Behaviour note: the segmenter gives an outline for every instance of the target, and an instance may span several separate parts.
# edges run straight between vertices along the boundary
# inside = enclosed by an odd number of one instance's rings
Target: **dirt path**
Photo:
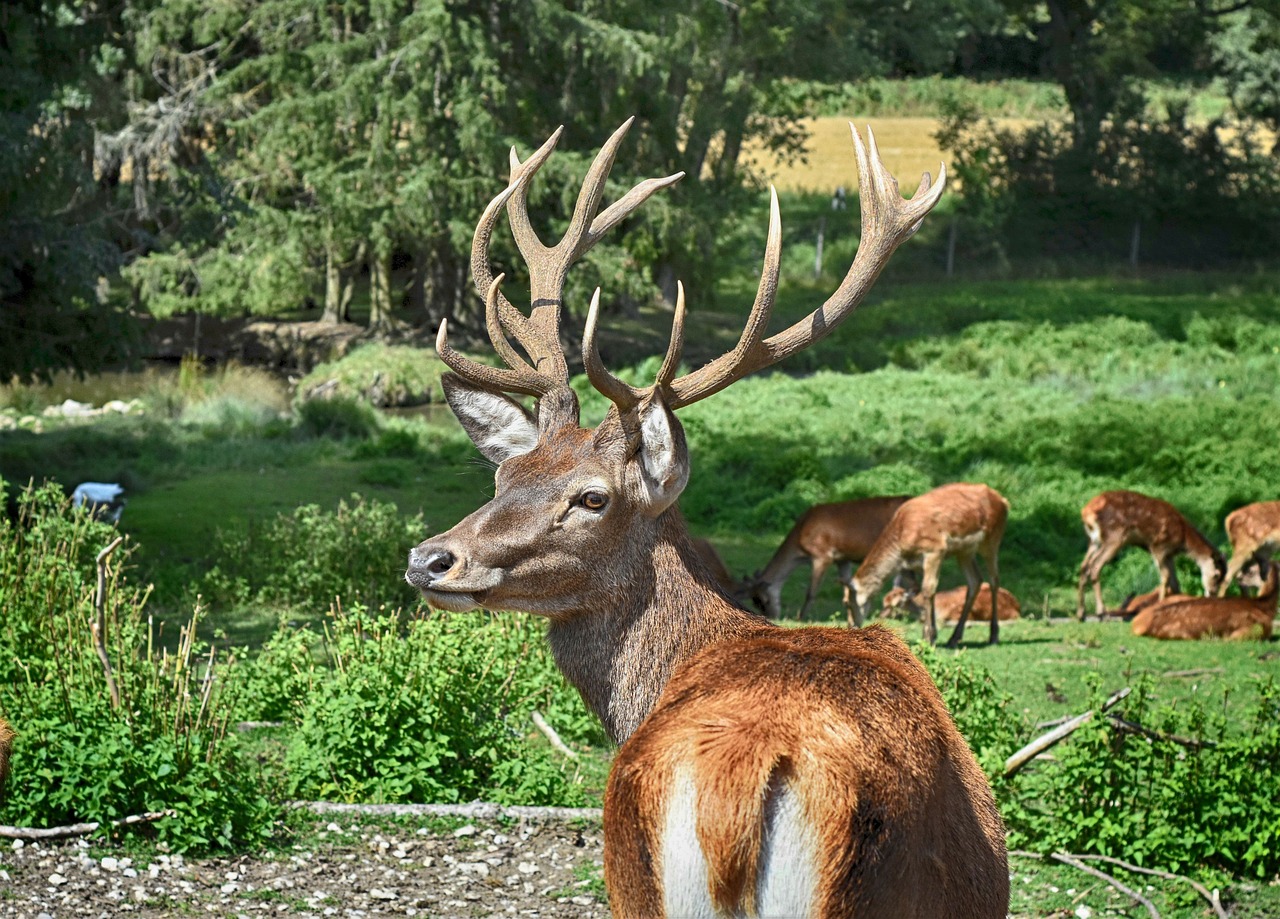
[[[608,919],[601,881],[602,841],[599,824],[475,822],[451,830],[322,823],[312,838],[290,851],[196,860],[161,853],[132,859],[115,850],[80,841],[58,844],[7,843],[0,850],[0,917],[59,919],[63,917],[171,917],[175,915],[336,917],[410,916],[437,917],[566,917],[570,919]]]

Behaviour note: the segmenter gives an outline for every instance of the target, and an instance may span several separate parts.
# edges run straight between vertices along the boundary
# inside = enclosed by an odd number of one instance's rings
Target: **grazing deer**
[[[1224,525],[1232,546],[1232,555],[1217,591],[1218,596],[1224,596],[1231,583],[1250,562],[1266,563],[1280,547],[1280,500],[1250,504],[1235,510],[1226,517]]]
[[[961,617],[968,591],[967,585],[934,594],[935,615],[939,621],[949,623],[958,621]],[[899,610],[923,615],[927,609],[919,600],[916,595],[901,587],[894,587],[886,594],[882,602],[882,613],[889,614]],[[995,605],[999,620],[1004,621],[1020,619],[1020,603],[1009,591],[1001,586],[997,595],[998,599]],[[989,584],[983,583],[979,588],[972,604],[971,621],[989,621],[992,607]]]
[[[605,178],[630,121],[609,139],[589,170],[564,240],[544,247],[529,223],[527,184],[549,155],[560,132],[522,163],[513,152],[511,184],[485,210],[474,236],[472,268],[486,302],[487,330],[504,367],[483,365],[452,350],[442,321],[436,350],[454,372],[443,379],[447,401],[482,454],[497,464],[494,499],[452,528],[412,549],[406,579],[437,609],[519,610],[545,616],[556,663],[620,746],[605,795],[606,883],[616,917],[744,915],[838,917],[1006,917],[1009,889],[1004,833],[989,787],[926,671],[887,629],[783,629],[729,601],[700,562],[676,502],[689,479],[689,451],[675,412],[822,339],[857,306],[897,246],[910,237],[942,192],[925,178],[914,197],[902,200],[871,139],[869,153],[854,131],[863,210],[861,244],[845,280],[825,304],[785,330],[765,338],[779,277],[781,234],[775,193],[758,295],[737,347],[678,378],[685,320],[684,291],[679,288],[670,344],[654,385],[634,389],[605,368],[598,352],[599,290],[591,301],[583,338],[583,362],[590,383],[613,403],[596,429],[584,429],[559,338],[562,286],[569,265],[655,191],[680,177],[646,180],[599,213]],[[533,306],[527,315],[505,300],[488,259],[489,239],[503,206],[530,273]],[[506,393],[536,397],[532,413]]]
[[[1087,581],[1092,581],[1097,614],[1100,618],[1106,614],[1100,584],[1100,571],[1123,547],[1140,544],[1148,549],[1159,574],[1159,597],[1180,592],[1173,560],[1179,554],[1188,554],[1200,567],[1205,596],[1214,594],[1225,570],[1225,563],[1221,554],[1168,502],[1127,490],[1102,492],[1089,501],[1081,511],[1083,525],[1089,539],[1089,547],[1080,566],[1076,614],[1080,621],[1084,619],[1084,594]]]
[[[9,775],[11,748],[15,733],[6,721],[0,717],[0,802],[4,797],[4,789]]]
[[[1259,594],[1255,597],[1215,597],[1170,598],[1145,608],[1134,617],[1131,627],[1134,634],[1156,638],[1190,640],[1213,637],[1235,640],[1270,640],[1277,611],[1277,565],[1266,562],[1267,571]]]
[[[1009,504],[999,493],[983,484],[951,483],[905,502],[891,519],[852,579],[855,601],[853,626],[863,624],[870,602],[890,576],[905,568],[921,571],[917,603],[928,612],[922,616],[925,641],[936,642],[937,631],[934,605],[941,563],[946,556],[954,556],[963,568],[967,583],[965,600],[956,627],[947,643],[950,648],[959,645],[982,578],[975,559],[980,556],[984,561],[991,592],[992,613],[989,642],[998,643],[999,617],[994,609],[999,587],[998,550],[1006,526]]]
[[[762,612],[771,618],[781,618],[781,591],[791,572],[805,560],[811,562],[811,575],[806,595],[797,617],[803,621],[829,566],[837,564],[839,580],[844,585],[843,600],[847,615],[851,613],[851,578],[853,562],[861,562],[896,511],[910,496],[870,498],[814,505],[799,517],[778,549],[764,568],[747,579],[746,586]]]

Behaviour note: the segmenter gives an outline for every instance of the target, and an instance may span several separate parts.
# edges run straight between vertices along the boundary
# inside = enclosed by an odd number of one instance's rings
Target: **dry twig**
[[[546,721],[539,711],[535,710],[531,713],[531,719],[534,724],[556,750],[572,760],[578,760],[578,754],[566,745],[555,730]]]
[[[1035,739],[1008,758],[1005,765],[1005,777],[1014,775],[1039,754],[1051,747],[1090,721],[1095,713],[1090,710],[1067,721],[1050,731]],[[1132,690],[1128,687],[1124,687],[1111,695],[1098,710],[1104,713],[1124,699]]]
[[[0,838],[28,840],[37,840],[56,839],[87,835],[97,831],[103,825],[97,821],[57,827],[40,828],[0,825]],[[135,815],[113,821],[109,824],[113,829],[156,821],[163,818],[177,816],[173,809]]]
[[[91,624],[91,635],[98,656],[102,664],[106,682],[113,709],[118,709],[120,705],[119,693],[110,659],[106,647],[106,626],[105,611],[107,587],[107,563],[110,557],[122,542],[124,537],[119,536],[99,552],[96,558],[97,580],[94,599],[95,617]]]

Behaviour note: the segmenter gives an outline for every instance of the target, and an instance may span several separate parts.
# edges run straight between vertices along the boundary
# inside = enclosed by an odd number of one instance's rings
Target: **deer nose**
[[[411,550],[410,568],[422,573],[432,580],[443,578],[455,566],[457,559],[448,549],[439,549],[420,553],[417,548]]]

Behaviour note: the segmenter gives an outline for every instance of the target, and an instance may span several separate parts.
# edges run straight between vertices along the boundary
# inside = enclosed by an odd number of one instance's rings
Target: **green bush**
[[[1210,707],[1194,702],[1181,710],[1156,704],[1153,682],[1147,678],[1137,683],[1123,710],[1124,717],[1154,732],[1150,737],[1120,730],[1106,719],[1095,719],[1054,750],[1056,762],[1022,772],[998,786],[1012,846],[1047,852],[1062,850],[1119,857],[1142,866],[1178,871],[1213,869],[1266,879],[1280,871],[1280,804],[1272,781],[1280,771],[1280,686],[1270,679],[1260,689],[1257,705],[1240,726],[1229,725],[1227,705]]]
[[[542,703],[559,676],[548,668],[542,640],[526,623],[444,615],[405,620],[399,613],[374,615],[359,607],[335,616],[326,631],[327,668],[311,664],[309,655],[300,662],[300,670],[310,667],[315,680],[297,709],[298,726],[291,739],[285,761],[288,793],[294,797],[379,802],[459,802],[479,798],[507,803],[570,804],[581,802],[585,794],[547,747],[528,743],[529,712]],[[514,678],[512,670],[540,669],[537,678]]]
[[[298,383],[297,389],[300,399],[307,401],[323,401],[334,398],[357,399],[379,407],[417,405],[441,400],[442,396],[439,380],[448,367],[429,349],[403,345],[367,344],[353,350],[339,360],[318,365]]]
[[[339,396],[328,399],[318,399],[303,401],[296,408],[299,429],[308,436],[336,439],[365,439],[374,435],[381,425],[376,411],[367,403],[354,397]]]
[[[5,823],[36,826],[111,820],[149,811],[172,810],[174,814],[150,825],[158,837],[177,849],[225,849],[254,843],[266,834],[275,813],[258,788],[259,776],[227,731],[228,711],[217,688],[217,657],[194,640],[195,618],[184,630],[175,653],[159,647],[145,617],[146,592],[131,583],[125,568],[126,548],[104,558],[105,586],[101,620],[94,606],[95,555],[117,537],[113,529],[71,510],[58,488],[48,486],[21,496],[22,526],[0,520],[0,682],[0,713],[19,730],[8,799],[1,813]],[[96,631],[104,636],[100,649],[91,637]]]
[[[353,495],[330,512],[311,503],[252,526],[246,531],[219,530],[212,555],[220,561],[203,579],[201,591],[212,600],[222,603],[258,602],[322,611],[334,603],[398,606],[413,596],[400,577],[410,548],[423,539],[428,529],[421,516],[403,517],[394,504]]]

